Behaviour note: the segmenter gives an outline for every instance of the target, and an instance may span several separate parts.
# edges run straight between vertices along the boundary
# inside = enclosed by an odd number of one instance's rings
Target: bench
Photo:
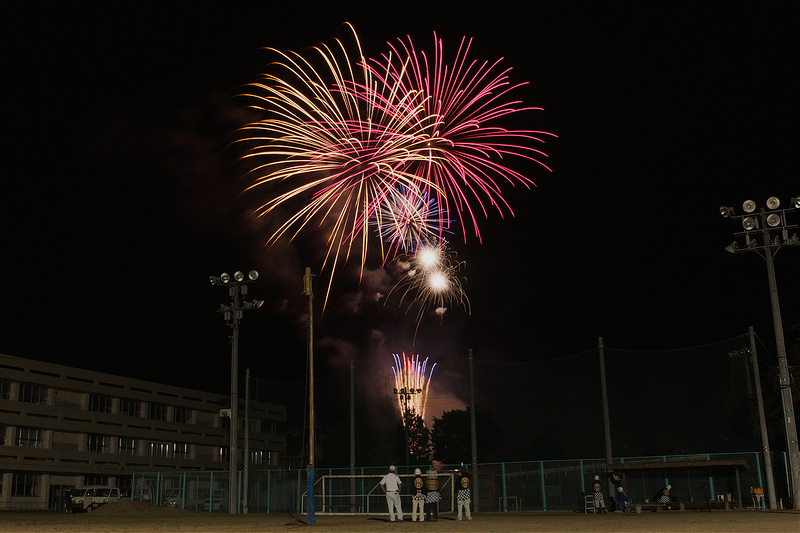
[[[633,509],[637,513],[641,513],[643,509],[651,510],[657,512],[663,510],[667,510],[671,508],[680,509],[678,510],[684,511],[685,509],[684,503],[680,502],[666,503],[657,503],[640,503],[632,504]]]

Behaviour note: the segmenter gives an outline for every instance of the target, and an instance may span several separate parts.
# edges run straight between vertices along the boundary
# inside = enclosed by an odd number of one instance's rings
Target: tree
[[[408,440],[408,448],[410,460],[413,464],[429,464],[431,460],[430,431],[425,426],[422,417],[416,413],[412,408],[404,413],[405,425],[405,429]]]
[[[433,427],[431,431],[431,439],[434,459],[446,463],[471,462],[471,435],[470,406],[465,410],[456,409],[444,412],[441,418],[434,417]],[[478,457],[478,461],[487,461],[489,456],[500,448],[504,441],[503,431],[495,419],[491,412],[476,410],[476,417]]]

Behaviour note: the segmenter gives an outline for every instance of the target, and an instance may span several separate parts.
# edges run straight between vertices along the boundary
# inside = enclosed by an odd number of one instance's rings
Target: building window
[[[190,420],[190,409],[183,407],[174,407],[174,421],[178,423],[188,423]]]
[[[37,448],[42,447],[42,444],[40,440],[40,431],[38,428],[18,427],[17,430],[17,446]]]
[[[148,403],[148,418],[155,420],[167,420],[167,406],[163,404],[157,403]]]
[[[119,414],[134,417],[140,417],[140,402],[135,400],[130,399],[122,398],[119,404]]]
[[[271,451],[255,450],[251,452],[251,464],[260,465],[269,465],[271,457]]]
[[[87,451],[92,452],[102,452],[106,449],[107,445],[107,440],[105,436],[97,434],[88,434],[87,445]]]
[[[95,394],[93,393],[89,395],[89,410],[92,411],[104,413],[111,413],[112,400],[110,396],[99,394]]]
[[[136,441],[134,438],[124,437],[120,437],[119,442],[118,453],[121,455],[136,455]]]
[[[90,485],[108,485],[108,477],[99,475],[88,475],[84,477],[85,481],[85,485],[89,486]]]
[[[160,442],[150,442],[148,448],[150,458],[151,457],[162,457],[164,458],[169,457],[169,444]]]
[[[181,443],[177,442],[173,444],[173,457],[183,459],[189,459],[190,453],[190,445],[187,443]]]
[[[229,462],[230,458],[229,447],[220,447],[218,450],[218,460],[221,462]]]
[[[36,474],[25,472],[15,472],[13,476],[12,485],[12,496],[36,496],[37,478]]]
[[[47,388],[43,386],[29,383],[19,383],[19,390],[18,401],[30,403],[46,403],[47,397]]]
[[[10,383],[5,381],[0,380],[0,399],[2,399],[6,400],[10,399]]]
[[[8,426],[4,425],[0,425],[0,446],[2,446],[6,445],[6,434]],[[2,477],[0,474],[0,479],[1,481]],[[0,494],[2,494],[2,491],[0,491]]]

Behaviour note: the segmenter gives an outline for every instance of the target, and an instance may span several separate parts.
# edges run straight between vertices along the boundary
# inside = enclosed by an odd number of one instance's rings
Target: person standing
[[[626,509],[630,508],[631,501],[628,495],[624,491],[623,486],[617,487],[618,496],[618,500],[616,512],[624,513]]]
[[[426,519],[430,521],[438,521],[438,502],[440,501],[441,497],[439,490],[439,483],[436,471],[432,469],[427,472],[425,503]]]
[[[457,501],[458,509],[458,513],[457,517],[459,521],[462,520],[462,509],[467,520],[471,520],[470,506],[471,496],[471,479],[466,469],[459,472],[459,476],[457,481],[458,485]]]
[[[425,520],[424,512],[425,494],[425,480],[420,469],[416,468],[414,472],[415,477],[412,482],[412,488],[413,492],[412,499],[412,521],[416,521],[418,516],[420,522]]]
[[[401,501],[399,493],[403,484],[400,479],[395,473],[395,465],[390,465],[389,472],[381,479],[380,484],[381,488],[385,494],[389,511],[390,522],[395,522],[395,511],[397,515],[397,521],[403,521],[403,514],[401,505]]]
[[[66,513],[71,513],[73,512],[72,501],[72,488],[68,488],[65,493],[64,499],[65,503],[65,509]]]
[[[595,474],[594,479],[592,486],[594,502],[595,513],[599,512],[603,513],[607,512],[606,509],[603,492],[603,486],[600,480],[600,476]]]

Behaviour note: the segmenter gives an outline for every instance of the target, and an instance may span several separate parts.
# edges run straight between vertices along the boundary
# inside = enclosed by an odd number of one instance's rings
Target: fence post
[[[540,461],[540,471],[541,485],[542,499],[543,511],[547,511],[546,494],[545,484],[545,480],[544,461]],[[518,505],[518,511],[520,510]]]
[[[502,486],[503,502],[503,512],[508,513],[507,502],[507,489],[506,484],[505,465],[504,461],[501,465]]]

